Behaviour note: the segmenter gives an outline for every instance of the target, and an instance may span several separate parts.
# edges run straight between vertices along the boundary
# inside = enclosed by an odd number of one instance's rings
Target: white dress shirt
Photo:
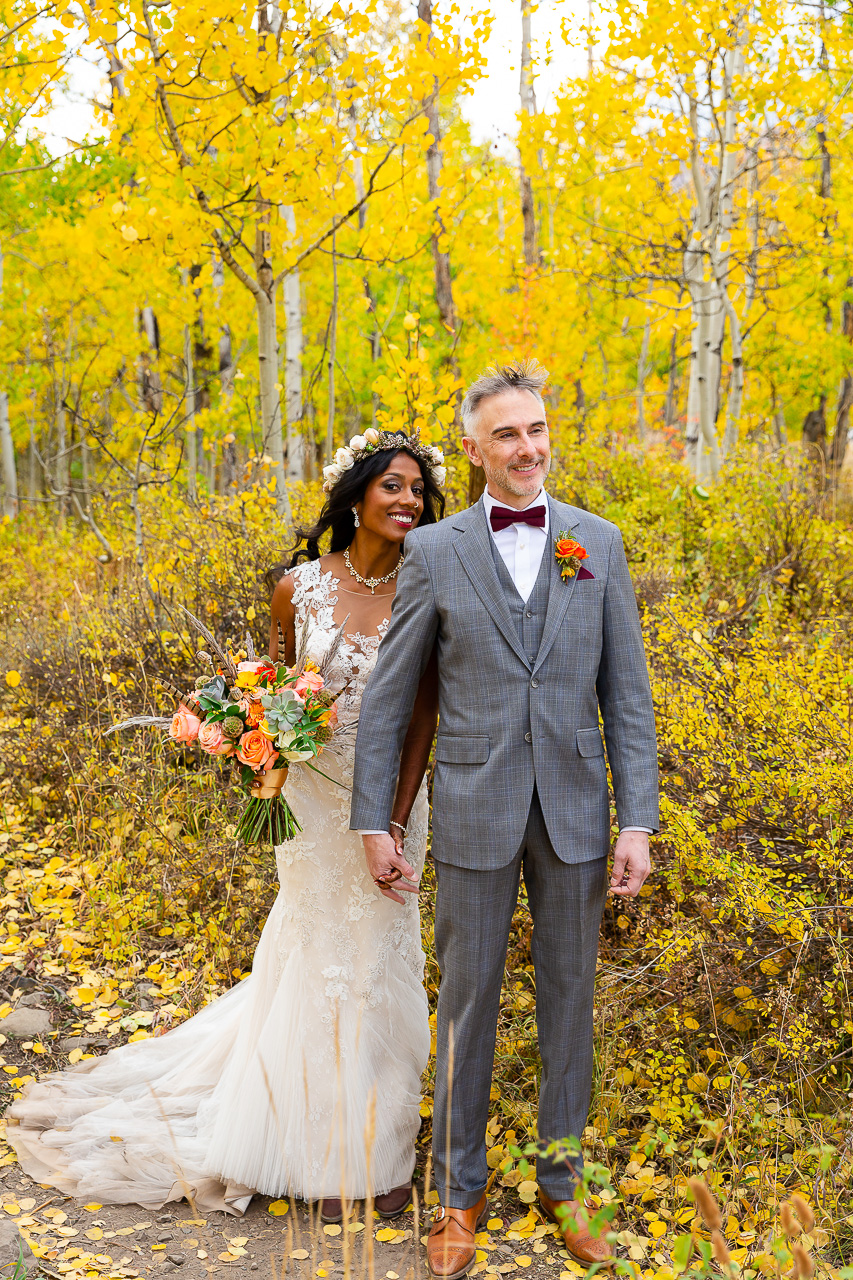
[[[483,503],[491,535],[519,594],[524,601],[528,600],[536,581],[549,537],[549,507],[544,488],[521,509],[540,504],[545,506],[545,524],[542,528],[522,523],[514,524],[498,531],[492,529],[490,517],[493,507],[506,505],[493,498],[487,487],[483,495]],[[651,829],[640,827],[625,827],[620,831],[644,831],[651,835]],[[388,832],[362,830],[359,835],[384,834]]]
[[[521,598],[526,602],[532,591],[541,566],[542,558],[548,541],[549,527],[549,510],[546,496],[543,489],[526,503],[524,509],[530,506],[543,505],[545,510],[545,524],[542,528],[522,523],[510,525],[498,531],[492,530],[490,517],[493,508],[506,505],[493,498],[487,488],[482,497],[492,538]]]

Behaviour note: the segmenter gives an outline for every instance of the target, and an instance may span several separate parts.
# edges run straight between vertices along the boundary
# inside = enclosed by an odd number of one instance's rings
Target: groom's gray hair
[[[549,374],[536,359],[513,361],[506,365],[496,365],[490,368],[468,387],[461,408],[462,425],[466,434],[474,434],[479,408],[482,402],[488,398],[515,390],[526,390],[532,393],[544,408],[543,393]]]

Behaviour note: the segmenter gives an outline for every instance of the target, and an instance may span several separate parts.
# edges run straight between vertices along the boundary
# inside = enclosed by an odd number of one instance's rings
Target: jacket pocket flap
[[[488,736],[470,736],[439,734],[437,738],[435,758],[437,762],[457,764],[483,764],[487,762],[490,752],[490,740]]]
[[[604,747],[599,728],[581,729],[577,730],[576,737],[578,752],[582,757],[594,757],[604,755]]]

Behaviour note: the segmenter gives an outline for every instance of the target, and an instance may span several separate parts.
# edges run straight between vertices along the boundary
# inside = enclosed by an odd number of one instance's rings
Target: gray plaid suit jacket
[[[579,863],[607,855],[610,845],[609,796],[599,716],[601,712],[620,825],[658,828],[658,785],[654,715],[637,606],[618,529],[609,521],[549,498],[551,572],[547,612],[539,652],[532,662],[526,655],[499,578],[483,501],[459,514],[408,534],[390,625],[362,701],[355,754],[351,829],[388,829],[401,752],[419,682],[435,643],[438,647],[439,715],[433,795],[433,854],[439,860],[470,869],[493,869],[511,862],[521,845],[535,785],[553,847],[563,862]],[[565,530],[589,552],[584,565],[594,578],[562,580],[553,552],[553,539]]]

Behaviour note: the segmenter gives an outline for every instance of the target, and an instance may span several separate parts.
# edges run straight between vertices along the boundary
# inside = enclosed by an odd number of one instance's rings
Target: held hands
[[[402,841],[398,835],[383,834],[381,835],[363,835],[362,839],[369,873],[384,896],[399,903],[403,903],[404,899],[391,885],[402,892],[418,893],[417,873],[404,856]]]
[[[641,831],[623,831],[618,837],[615,848],[609,893],[618,896],[636,897],[651,871],[648,834]]]

